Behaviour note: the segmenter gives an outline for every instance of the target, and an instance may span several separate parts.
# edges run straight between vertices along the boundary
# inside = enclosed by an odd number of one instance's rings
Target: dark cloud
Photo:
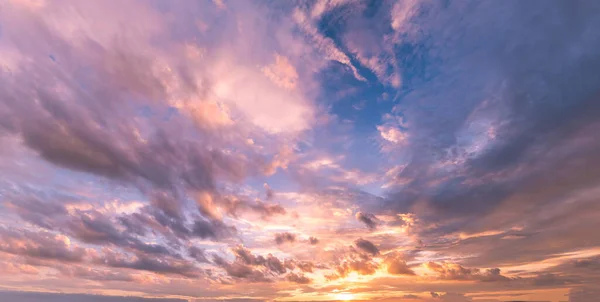
[[[268,204],[261,202],[257,202],[253,204],[249,204],[248,207],[255,212],[259,214],[264,218],[267,218],[276,215],[283,215],[287,213],[285,209],[282,206],[273,204]]]
[[[277,274],[282,274],[286,272],[287,271],[285,266],[284,265],[278,258],[273,256],[274,255],[269,254],[266,259],[266,263],[265,264],[268,269],[273,272]]]
[[[569,295],[569,302],[596,302],[600,294],[600,289],[596,286],[591,286],[589,287],[575,287],[570,290]]]
[[[370,229],[374,229],[377,227],[378,223],[378,219],[373,214],[367,213],[358,212],[357,214],[356,212],[356,219],[363,223]]]
[[[252,254],[250,250],[240,245],[232,249],[232,251],[236,257],[236,261],[245,265],[256,266],[263,266],[273,273],[277,275],[282,274],[286,272],[288,268],[292,270],[295,266],[294,262],[290,261],[282,261],[278,258],[272,255],[273,254],[268,254],[267,257]]]
[[[98,259],[98,263],[117,268],[125,268],[148,271],[163,274],[175,274],[191,278],[196,278],[202,275],[202,271],[192,263],[182,259],[164,256],[160,258],[143,255],[139,254],[134,256],[119,254],[105,249],[103,258]]]
[[[218,195],[215,183],[219,179],[238,182],[251,172],[259,171],[263,161],[244,159],[261,157],[251,153],[246,157],[225,153],[218,147],[226,139],[217,133],[191,123],[166,102],[168,94],[163,75],[153,70],[152,58],[130,48],[128,44],[100,44],[90,37],[82,36],[82,44],[75,45],[41,18],[32,19],[15,9],[11,17],[3,22],[4,33],[10,38],[11,44],[23,57],[38,58],[35,64],[22,61],[20,68],[8,72],[3,69],[0,75],[4,84],[0,90],[0,116],[6,117],[0,125],[0,131],[19,137],[26,146],[48,162],[71,170],[85,172],[143,192],[156,210],[173,219],[182,221],[166,225],[177,235],[185,234],[181,226],[186,224],[181,210],[192,192],[205,191]],[[30,210],[20,215],[49,229],[51,212],[62,211],[60,206],[44,205],[45,213],[35,211],[34,200],[20,202]],[[188,94],[204,89],[189,81],[190,72],[182,66],[173,66],[172,75],[181,80],[182,88]],[[191,235],[216,239],[222,232],[203,224],[193,228]],[[266,216],[285,213],[282,207],[256,203],[252,209]],[[104,231],[105,238],[84,238],[88,240],[118,240],[107,226],[93,225],[96,221],[83,222],[90,229],[103,227],[98,236]],[[150,252],[158,247],[148,247],[139,242],[132,243]],[[33,39],[45,46],[32,48]],[[191,131],[197,134],[192,140],[188,135]],[[140,236],[144,231],[138,228],[134,232]],[[59,60],[47,59],[49,53]],[[213,224],[213,228],[220,228],[225,226]]]
[[[236,232],[235,227],[231,227],[226,225],[222,222],[217,220],[212,220],[210,221],[202,219],[198,219],[193,225],[192,234],[198,237],[205,239],[217,239],[229,236]]]
[[[132,220],[122,217],[116,220],[92,210],[87,212],[78,211],[76,215],[70,216],[63,226],[57,224],[56,227],[61,228],[68,234],[84,242],[88,243],[101,245],[112,244],[124,248],[130,248],[144,253],[162,255],[174,255],[167,247],[161,245],[146,243],[133,235],[137,233],[145,233],[144,228],[139,225],[134,225]],[[125,222],[126,226],[125,230],[129,230],[133,227],[134,228],[132,233],[119,230],[117,221],[121,222]]]
[[[296,274],[294,273],[290,273],[286,276],[286,280],[288,280],[288,281],[300,284],[307,284],[311,283],[311,279],[303,275]]]
[[[262,256],[256,256],[252,254],[250,250],[240,245],[236,247],[232,248],[232,251],[236,257],[237,260],[245,264],[250,265],[263,265],[266,263],[266,259]]]
[[[501,274],[500,269],[494,268],[483,271],[477,268],[467,268],[459,264],[453,263],[445,263],[428,262],[425,266],[436,273],[438,278],[445,280],[476,280],[484,282],[511,281],[511,279]]]
[[[430,293],[432,297],[433,298],[437,300],[438,298],[440,301],[453,302],[469,302],[473,301],[470,297],[466,297],[464,294],[454,293],[450,293],[440,294],[433,292]]]
[[[307,261],[299,261],[294,263],[296,267],[298,267],[301,271],[306,272],[312,273],[314,268],[315,268],[315,264],[313,262]]]
[[[407,93],[402,95],[402,102],[395,108],[406,124],[408,141],[397,152],[411,155],[411,159],[395,176],[400,190],[392,190],[384,207],[373,205],[373,211],[404,213],[414,211],[424,224],[435,222],[436,228],[415,229],[425,237],[437,238],[458,231],[475,233],[491,229],[509,228],[517,224],[528,225],[527,217],[541,217],[540,212],[568,206],[557,199],[598,185],[600,178],[598,171],[600,143],[593,139],[600,124],[600,106],[597,100],[600,77],[594,70],[600,63],[600,57],[595,54],[600,47],[600,34],[588,34],[588,28],[600,27],[600,21],[594,17],[600,10],[598,3],[584,1],[573,6],[567,11],[561,3],[540,6],[534,2],[477,4],[472,6],[456,2],[444,8],[435,5],[424,8],[428,13],[411,15],[409,21],[420,29],[408,45],[419,49],[414,55],[425,56],[437,62],[403,66],[411,76],[404,83]],[[588,236],[573,236],[580,231],[574,226],[567,232],[555,231],[539,225],[531,227],[530,232],[542,232],[534,242],[539,245],[550,240],[558,242],[570,242],[552,252],[538,252],[538,258],[586,246]],[[528,243],[516,244],[505,241],[502,253],[508,262],[516,254],[534,253],[541,249]],[[467,17],[457,23],[451,16],[459,12],[469,12]],[[515,34],[519,28],[531,28],[526,32]],[[585,229],[599,226],[589,221]],[[507,254],[515,245],[519,249]]]
[[[562,286],[573,282],[568,278],[564,277],[551,273],[542,273],[533,278],[532,281],[533,285],[538,286],[553,286],[551,287],[558,286]]]
[[[11,230],[0,227],[0,251],[16,255],[24,256],[42,259],[53,260],[64,262],[81,262],[87,254],[86,250],[77,246],[72,247],[67,244],[64,239],[48,232],[40,232],[36,233],[22,230]]]
[[[44,196],[38,193],[24,195],[23,193],[19,196],[4,197],[3,199],[7,199],[6,206],[18,214],[22,219],[31,223],[47,229],[52,227],[54,217],[66,215],[67,211],[63,205],[56,200],[59,199],[68,200],[69,196]]]
[[[286,243],[291,243],[295,242],[296,238],[296,235],[288,232],[282,232],[284,233],[279,233],[275,234],[275,242],[279,245]]]
[[[274,196],[274,192],[270,186],[266,183],[264,185],[265,190],[266,200],[272,200]]]
[[[194,246],[191,246],[188,251],[188,255],[194,259],[199,262],[206,263],[210,262],[209,261],[207,257],[206,258],[205,250],[202,249]]]
[[[309,244],[314,245],[315,245],[319,243],[319,239],[315,237],[311,237],[313,236],[309,237],[309,241],[308,239]]]
[[[119,271],[110,270],[87,267],[81,266],[61,266],[58,268],[62,275],[71,277],[97,281],[119,281],[130,282],[137,280],[130,274],[125,272]]]
[[[372,255],[378,255],[379,253],[379,249],[371,242],[367,240],[360,238],[354,242],[355,244],[359,249]]]
[[[593,258],[583,259],[579,259],[575,261],[574,262],[574,266],[577,268],[587,269],[594,270],[600,270],[600,257],[595,257]]]
[[[259,270],[255,269],[250,265],[247,265],[238,261],[230,263],[218,256],[214,256],[213,262],[217,265],[222,268],[226,271],[228,275],[235,278],[244,279],[251,282],[271,282],[271,280],[265,277],[264,273]]]

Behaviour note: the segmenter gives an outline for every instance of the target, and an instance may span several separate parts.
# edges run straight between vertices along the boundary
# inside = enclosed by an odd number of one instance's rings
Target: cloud
[[[229,276],[233,277],[247,280],[251,282],[271,282],[271,280],[265,277],[264,273],[259,270],[252,268],[252,266],[237,262],[230,263],[218,256],[214,256],[213,262],[217,265],[221,267],[226,271]]]
[[[139,254],[132,257],[125,255],[113,252],[109,250],[105,250],[104,256],[97,261],[100,263],[110,267],[121,268],[125,268],[148,271],[163,274],[175,274],[191,278],[196,278],[202,275],[202,271],[192,263],[185,260],[169,257],[164,257],[158,258]]]
[[[340,265],[336,267],[336,271],[341,278],[347,277],[349,273],[354,272],[358,273],[360,275],[373,275],[379,267],[378,263],[368,260],[352,260],[344,262]]]
[[[155,298],[128,297],[126,296],[106,296],[94,295],[78,294],[56,293],[30,292],[0,291],[0,299],[11,301],[34,302],[39,302],[43,301],[52,302],[76,302],[74,301],[83,302],[183,302],[186,300],[177,299]]]
[[[374,229],[377,227],[378,223],[379,220],[375,217],[375,215],[368,213],[357,212],[356,215],[356,219],[363,223],[370,229]]]
[[[102,269],[93,268],[81,266],[62,266],[58,268],[64,276],[68,276],[74,278],[78,278],[97,281],[118,281],[131,282],[137,280],[134,276],[125,272]]]
[[[191,247],[190,247],[188,252],[189,256],[196,260],[196,261],[204,263],[208,263],[209,261],[204,250],[203,249],[193,246]]]
[[[298,79],[298,75],[296,69],[292,66],[287,58],[279,55],[275,55],[275,61],[273,64],[266,66],[262,68],[262,72],[272,81],[277,85],[283,88],[288,89],[295,89],[297,84]]]
[[[65,262],[81,262],[87,254],[86,250],[80,247],[72,246],[65,236],[55,235],[48,232],[40,232],[36,233],[22,230],[13,230],[0,228],[0,250],[7,253],[41,259],[54,260]]]
[[[272,273],[278,275],[286,273],[288,268],[293,270],[295,266],[295,261],[282,261],[278,258],[269,253],[266,257],[260,255],[256,256],[248,249],[241,245],[240,245],[232,249],[232,251],[236,257],[236,262],[251,266],[262,266]]]
[[[379,253],[379,249],[371,242],[367,240],[360,238],[354,241],[355,244],[359,249],[372,255],[378,255]]]
[[[590,287],[576,287],[572,289],[571,289],[569,293],[569,301],[572,302],[592,302],[597,299],[598,295],[600,292],[598,288]]]
[[[303,275],[299,275],[294,273],[289,273],[286,278],[288,281],[300,284],[307,284],[311,283],[311,279]]]
[[[557,3],[513,2],[485,3],[402,1],[314,1],[293,3],[126,1],[117,9],[102,2],[12,1],[0,11],[0,166],[0,263],[3,286],[69,292],[82,287],[91,293],[128,292],[133,294],[223,300],[237,297],[298,300],[323,299],[344,283],[362,283],[347,290],[358,296],[422,296],[435,289],[430,301],[465,301],[523,294],[531,300],[558,299],[571,287],[571,300],[592,299],[597,276],[599,157],[598,53],[600,42],[598,14],[600,7],[591,1],[565,6]],[[293,290],[297,285],[318,282],[319,286]],[[95,298],[60,295],[61,299]]]
[[[286,243],[292,243],[296,241],[296,235],[293,234],[288,232],[282,232],[284,233],[279,233],[275,234],[275,242],[279,245]]]
[[[390,255],[385,255],[384,263],[387,267],[387,272],[391,274],[398,275],[415,275],[415,272],[408,266],[406,262],[400,254],[393,253]]]
[[[561,286],[570,283],[570,279],[559,276],[558,276],[552,273],[542,273],[544,274],[539,274],[532,280],[534,285],[537,286]]]
[[[265,190],[266,200],[272,200],[274,196],[274,192],[271,188],[267,183],[264,183],[263,186]]]
[[[511,281],[508,277],[501,275],[500,269],[496,268],[488,269],[482,272],[479,268],[467,268],[455,263],[443,263],[429,262],[425,264],[426,268],[436,273],[438,278],[446,280],[478,280],[484,282],[507,281]]]

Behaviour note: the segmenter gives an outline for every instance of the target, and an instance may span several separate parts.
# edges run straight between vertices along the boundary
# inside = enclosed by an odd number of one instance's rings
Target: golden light
[[[344,301],[348,301],[353,300],[354,297],[353,294],[349,293],[338,293],[340,294],[336,294],[335,297],[336,300]]]

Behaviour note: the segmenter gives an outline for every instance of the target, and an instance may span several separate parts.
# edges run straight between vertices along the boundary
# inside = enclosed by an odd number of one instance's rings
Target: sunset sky
[[[78,302],[340,301],[473,302],[542,301],[599,302],[600,293],[600,1],[334,0],[213,0],[0,0],[0,302]]]

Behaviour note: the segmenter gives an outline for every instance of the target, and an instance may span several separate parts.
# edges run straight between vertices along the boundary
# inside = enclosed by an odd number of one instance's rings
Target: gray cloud
[[[86,250],[79,247],[70,247],[61,239],[50,233],[44,233],[40,232],[36,233],[22,230],[11,230],[0,227],[0,251],[6,252],[11,254],[43,259],[67,262],[81,262],[86,255]]]
[[[295,242],[296,238],[296,235],[288,232],[282,232],[284,233],[279,233],[275,234],[275,242],[279,245],[286,243],[291,243]]]
[[[105,255],[100,259],[98,261],[99,264],[103,264],[110,267],[125,268],[148,271],[163,274],[177,274],[185,277],[196,278],[202,275],[204,273],[192,263],[182,259],[178,259],[164,256],[160,258],[143,255],[139,254],[132,257],[125,255],[123,255],[109,251],[105,251]]]
[[[443,263],[429,262],[425,264],[427,268],[435,272],[440,279],[449,280],[478,280],[484,282],[511,281],[511,279],[501,274],[500,269],[496,268],[489,269],[482,271],[477,268],[468,268],[459,264],[451,263]]]
[[[244,279],[250,282],[271,282],[272,280],[268,279],[261,270],[254,269],[251,265],[247,265],[238,261],[230,263],[218,256],[214,256],[213,262],[222,268],[226,271],[228,275],[235,278]]]
[[[372,255],[378,255],[379,253],[379,249],[371,242],[367,240],[360,238],[355,241],[355,244],[359,249]]]
[[[286,277],[286,278],[288,281],[300,284],[307,284],[311,283],[311,279],[303,275],[301,275],[293,273],[289,273]]]
[[[378,219],[373,214],[367,213],[358,212],[357,214],[356,212],[356,219],[363,223],[370,229],[374,229],[377,227],[378,223]]]

